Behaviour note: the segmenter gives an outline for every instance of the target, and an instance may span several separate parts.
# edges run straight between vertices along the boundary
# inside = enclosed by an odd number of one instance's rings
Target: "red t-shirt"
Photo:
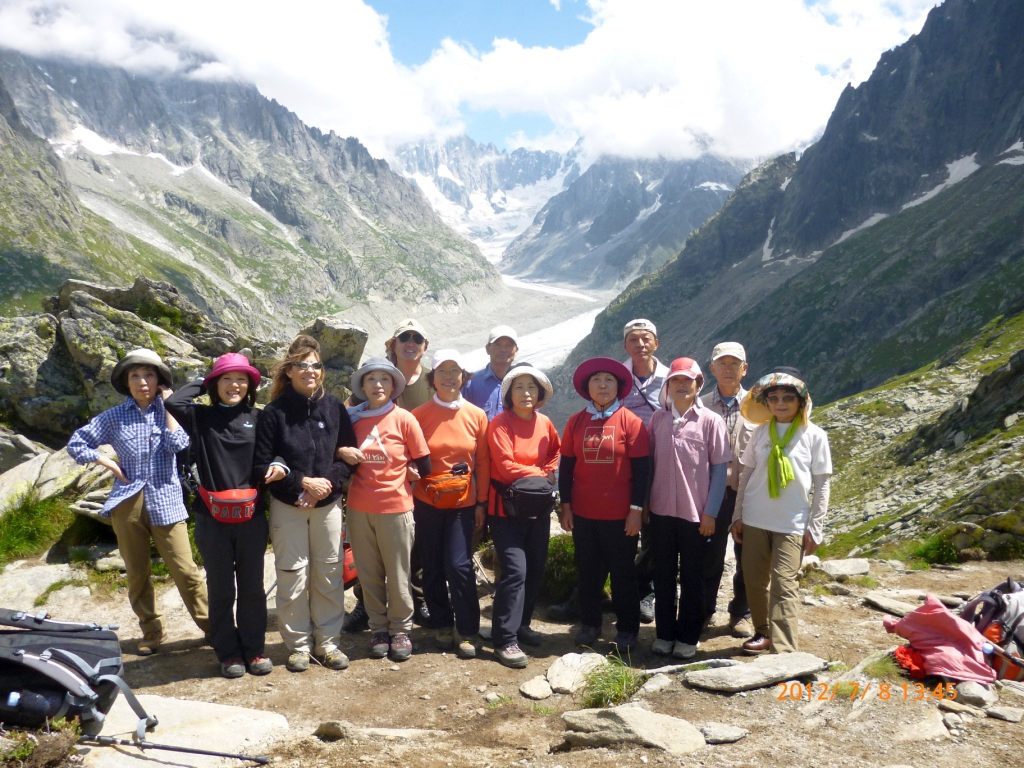
[[[576,458],[572,482],[572,512],[582,517],[600,520],[623,520],[628,516],[632,487],[632,470],[630,459],[649,456],[648,433],[641,419],[627,408],[621,407],[607,419],[592,420],[592,415],[584,410],[570,417],[564,430],[561,447],[562,456]]]

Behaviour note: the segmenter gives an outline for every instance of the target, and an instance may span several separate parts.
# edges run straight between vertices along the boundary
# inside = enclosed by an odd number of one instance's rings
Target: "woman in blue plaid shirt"
[[[117,392],[126,396],[126,401],[103,412],[73,434],[66,450],[78,464],[96,463],[110,470],[116,479],[101,514],[110,518],[126,568],[130,603],[139,620],[144,637],[137,647],[140,655],[153,654],[166,639],[166,630],[157,608],[151,574],[151,540],[164,561],[190,614],[203,633],[209,630],[207,589],[193,560],[186,525],[188,517],[176,469],[175,453],[190,445],[188,435],[164,406],[164,399],[172,393],[170,369],[152,349],[131,350],[114,368],[110,382]],[[118,459],[107,458],[96,449],[105,444],[113,448]]]

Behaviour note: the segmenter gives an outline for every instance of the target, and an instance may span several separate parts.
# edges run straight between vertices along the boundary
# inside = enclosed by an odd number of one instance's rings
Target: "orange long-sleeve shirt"
[[[481,409],[465,400],[458,409],[449,409],[439,405],[431,399],[413,410],[412,414],[420,424],[430,450],[431,462],[431,476],[447,474],[457,463],[468,463],[475,485],[465,506],[472,506],[477,501],[486,502],[490,483],[489,443],[487,439],[488,423],[486,413]],[[430,499],[423,487],[423,482],[417,482],[413,488],[414,495],[422,501],[430,504]]]

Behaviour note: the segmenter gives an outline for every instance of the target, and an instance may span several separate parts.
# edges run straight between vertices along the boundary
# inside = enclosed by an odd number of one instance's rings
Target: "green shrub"
[[[75,514],[68,509],[67,501],[61,497],[39,500],[37,491],[33,488],[18,497],[0,520],[0,567],[20,558],[41,554],[57,541],[73,521]]]
[[[569,597],[578,580],[578,574],[574,558],[574,543],[571,534],[564,534],[551,537],[548,547],[548,551],[543,580],[543,590],[551,602],[562,602]]]
[[[958,553],[949,540],[937,535],[929,538],[922,543],[912,553],[914,558],[922,560],[930,564],[950,564],[959,562]]]
[[[583,691],[583,706],[587,708],[614,706],[628,701],[639,689],[643,683],[643,675],[632,668],[615,653],[609,656],[609,662],[604,664],[588,673]]]

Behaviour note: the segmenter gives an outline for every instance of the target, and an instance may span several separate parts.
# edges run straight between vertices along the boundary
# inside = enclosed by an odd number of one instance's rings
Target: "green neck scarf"
[[[768,490],[771,498],[778,498],[782,489],[795,477],[791,463],[789,459],[784,452],[799,428],[801,419],[795,417],[781,439],[778,437],[777,420],[773,415],[769,425],[769,433],[772,446],[768,456]]]

